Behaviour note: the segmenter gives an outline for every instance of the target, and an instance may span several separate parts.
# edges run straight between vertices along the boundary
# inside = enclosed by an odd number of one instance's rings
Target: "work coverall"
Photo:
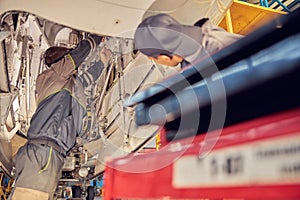
[[[202,56],[212,55],[213,54],[219,51],[233,43],[243,38],[243,36],[238,34],[230,33],[226,31],[220,27],[212,23],[209,19],[210,18],[203,18],[201,19],[195,23],[193,28],[195,29],[193,34],[200,35],[202,36],[198,38],[193,38],[202,46],[203,50],[201,51],[197,51],[198,46],[194,46],[190,47],[196,49],[191,49],[192,54],[188,54],[183,58],[185,58],[182,64],[182,68],[188,65],[197,63],[201,60]]]
[[[36,86],[36,93],[38,106],[31,120],[30,127],[27,134],[28,142],[23,146],[19,150],[16,157],[16,172],[15,187],[12,196],[12,200],[45,200],[52,199],[58,183],[67,152],[76,144],[76,137],[84,135],[86,131],[84,128],[84,122],[87,115],[86,106],[86,98],[83,91],[82,83],[76,76],[76,70],[93,49],[100,43],[101,37],[96,37],[90,37],[80,42],[76,48],[65,55],[58,61],[52,64],[50,68],[46,70],[37,77]],[[103,64],[91,75],[96,79],[102,71]]]
[[[180,23],[174,18],[167,14],[160,14],[151,16],[143,20],[139,25],[135,33],[134,40],[136,49],[141,51],[145,55],[155,58],[161,55],[168,55],[172,58],[172,55],[177,55],[183,58],[181,65],[182,68],[188,65],[200,63],[203,58],[215,53],[238,40],[242,38],[242,36],[238,34],[233,34],[228,32],[212,23],[208,18],[202,18],[193,25],[184,25]]]

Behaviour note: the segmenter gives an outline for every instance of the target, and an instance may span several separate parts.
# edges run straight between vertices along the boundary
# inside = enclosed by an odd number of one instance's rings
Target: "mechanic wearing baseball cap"
[[[194,63],[202,57],[206,55],[211,55],[243,37],[237,34],[232,34],[217,26],[211,23],[208,18],[203,18],[201,19],[193,25],[182,25],[172,17],[166,14],[159,14],[157,15],[151,16],[143,20],[139,25],[135,33],[134,39],[135,41],[135,48],[159,64],[170,66],[176,66],[181,62],[181,68],[189,64]]]

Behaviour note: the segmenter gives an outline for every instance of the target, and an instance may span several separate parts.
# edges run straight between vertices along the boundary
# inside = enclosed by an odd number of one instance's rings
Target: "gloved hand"
[[[103,47],[100,52],[100,59],[102,62],[105,68],[107,65],[108,65],[111,58],[111,56],[112,52],[108,49],[105,47]]]

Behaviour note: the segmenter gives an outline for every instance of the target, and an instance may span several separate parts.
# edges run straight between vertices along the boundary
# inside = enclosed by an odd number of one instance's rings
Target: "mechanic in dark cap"
[[[77,136],[85,138],[86,131],[85,120],[87,118],[86,99],[84,92],[84,83],[88,83],[87,81],[83,82],[77,78],[76,73],[77,69],[89,54],[92,51],[100,44],[102,37],[95,35],[91,35],[80,42],[75,49],[70,49],[62,47],[51,47],[47,49],[44,55],[45,64],[49,67],[37,77],[36,84],[36,92],[37,108],[31,120],[30,127],[27,134],[27,143],[18,150],[16,158],[16,171],[15,186],[11,196],[13,200],[27,199],[34,200],[45,200],[52,199],[60,177],[64,163],[65,158],[69,150],[75,145]],[[101,62],[99,66],[94,65],[88,70],[90,79],[95,81],[100,75],[105,64],[107,64],[109,54],[106,53],[105,56],[101,56]]]
[[[217,26],[211,23],[208,18],[201,19],[193,25],[182,25],[172,17],[166,14],[160,14],[151,16],[143,20],[139,25],[135,33],[134,39],[135,43],[135,48],[159,64],[170,66],[176,66],[181,62],[181,68],[189,64],[194,63],[202,57],[206,55],[210,55],[222,49],[228,45],[242,38],[242,36],[237,34],[232,34]]]

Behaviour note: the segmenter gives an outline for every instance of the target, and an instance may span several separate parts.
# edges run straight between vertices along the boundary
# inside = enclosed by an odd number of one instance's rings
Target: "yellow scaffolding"
[[[222,20],[219,24],[219,26],[232,33],[237,33],[242,35],[246,35],[251,32],[277,17],[283,14],[286,14],[286,12],[281,11],[256,5],[242,1],[234,0],[231,6]]]

